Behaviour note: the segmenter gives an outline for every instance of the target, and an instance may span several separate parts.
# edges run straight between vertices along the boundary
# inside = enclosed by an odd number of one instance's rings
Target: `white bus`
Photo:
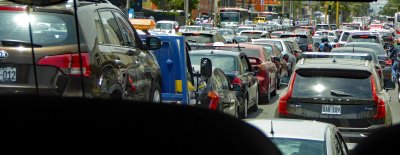
[[[400,12],[396,12],[394,16],[395,20],[394,18],[394,27],[396,35],[400,34]]]

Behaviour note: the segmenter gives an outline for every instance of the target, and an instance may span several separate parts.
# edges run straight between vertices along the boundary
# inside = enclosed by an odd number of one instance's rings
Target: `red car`
[[[220,49],[225,50],[229,50],[238,51],[239,49],[247,55],[254,70],[258,70],[256,75],[259,82],[259,98],[261,102],[269,103],[271,95],[274,96],[278,93],[277,92],[279,81],[279,77],[278,70],[274,62],[281,60],[278,58],[273,58],[266,48],[260,45],[244,44],[240,44],[240,47],[236,44],[228,44],[224,47],[220,47]]]

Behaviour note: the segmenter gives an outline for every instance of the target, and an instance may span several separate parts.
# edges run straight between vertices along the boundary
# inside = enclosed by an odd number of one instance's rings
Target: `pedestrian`
[[[400,60],[398,57],[398,56],[400,53],[400,45],[399,47],[400,42],[400,38],[396,40],[395,39],[394,45],[395,46],[391,49],[389,58],[392,60],[392,81],[395,82],[397,77],[396,70],[397,72],[397,68]]]

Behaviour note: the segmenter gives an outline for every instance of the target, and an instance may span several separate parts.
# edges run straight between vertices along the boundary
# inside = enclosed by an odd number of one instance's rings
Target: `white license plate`
[[[14,67],[0,67],[0,83],[11,82],[16,82],[16,68]]]
[[[339,105],[322,105],[322,109],[321,113],[324,114],[341,114],[341,106]]]

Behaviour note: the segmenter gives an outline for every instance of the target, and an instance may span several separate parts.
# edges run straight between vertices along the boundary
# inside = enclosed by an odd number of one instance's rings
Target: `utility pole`
[[[185,11],[185,25],[188,25],[189,19],[188,21],[189,9],[189,0],[185,0],[184,3],[184,5],[185,9],[184,7]]]
[[[213,10],[214,8],[214,14],[213,23],[215,27],[217,26],[217,22],[218,8],[218,0],[214,0],[214,5]]]
[[[282,19],[284,16],[284,5],[285,7],[284,3],[285,4],[284,0],[282,0]]]
[[[325,1],[325,20],[324,20],[326,25],[327,24],[328,24],[327,20],[328,12],[328,3],[329,2]]]
[[[340,24],[339,23],[339,1],[336,1],[336,24],[338,28]]]

